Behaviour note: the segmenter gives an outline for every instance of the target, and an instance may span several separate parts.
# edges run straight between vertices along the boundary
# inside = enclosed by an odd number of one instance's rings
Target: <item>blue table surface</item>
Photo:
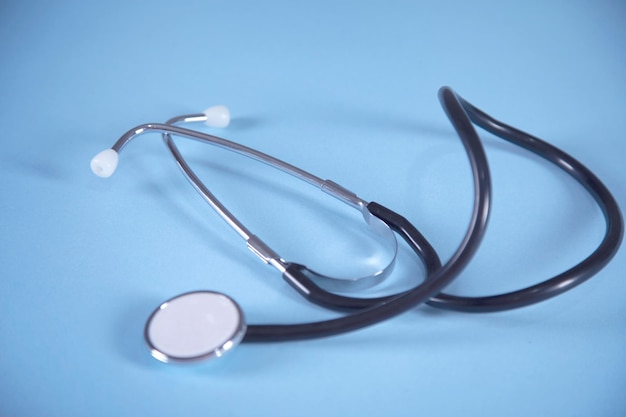
[[[272,1],[0,1],[0,113],[3,134],[0,170],[0,416],[30,416],[259,415],[626,416],[626,290],[624,249],[595,277],[563,295],[529,307],[501,313],[475,314],[444,312],[423,305],[386,322],[342,336],[310,341],[241,345],[212,364],[186,366],[163,364],[151,358],[142,340],[145,320],[162,301],[189,290],[219,290],[239,301],[249,323],[296,323],[339,316],[304,302],[273,269],[262,264],[186,183],[157,135],[143,136],[123,150],[117,173],[106,181],[90,174],[89,160],[131,127],[220,104],[229,105],[234,119],[228,130],[203,129],[253,147],[339,183],[368,201],[377,201],[407,216],[428,238],[446,261],[463,238],[471,210],[472,186],[466,156],[438,102],[437,89],[446,84],[495,117],[545,139],[568,152],[592,169],[614,194],[621,207],[626,207],[626,4],[622,1]],[[453,294],[484,295],[514,290],[553,276],[587,257],[603,238],[605,220],[591,197],[566,174],[537,157],[482,132],[493,176],[493,211],[487,235],[474,261],[448,289]],[[287,259],[306,262],[332,273],[349,273],[369,260],[371,246],[356,235],[358,214],[312,188],[240,156],[180,138],[179,145],[206,183],[245,224]],[[392,278],[367,296],[411,288],[425,273],[403,245]]]

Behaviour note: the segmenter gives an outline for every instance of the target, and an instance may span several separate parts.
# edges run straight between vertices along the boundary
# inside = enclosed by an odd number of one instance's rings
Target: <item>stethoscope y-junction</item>
[[[449,260],[444,264],[428,241],[406,218],[375,202],[368,202],[333,181],[322,179],[299,168],[259,151],[219,137],[178,126],[182,123],[203,122],[214,127],[226,127],[231,119],[228,110],[222,106],[214,106],[203,113],[175,117],[164,123],[143,124],[128,131],[110,148],[96,155],[91,162],[92,172],[101,177],[109,177],[117,167],[119,153],[132,139],[147,133],[160,133],[167,147],[187,179],[207,202],[246,242],[248,248],[264,262],[278,270],[286,281],[307,300],[324,307],[350,313],[338,318],[318,322],[298,324],[248,325],[238,304],[226,295],[211,291],[196,291],[180,295],[161,304],[151,315],[146,325],[144,335],[153,356],[162,361],[192,361],[220,356],[241,342],[263,342],[305,339],[334,335],[362,328],[388,319],[422,303],[438,308],[469,312],[492,312],[523,307],[558,295],[580,284],[601,270],[617,252],[623,236],[623,219],[617,203],[607,188],[589,169],[561,150],[531,135],[496,120],[466,101],[449,88],[443,87],[439,94],[441,104],[464,146],[471,168],[474,188],[472,213],[467,231],[461,243]],[[466,297],[447,294],[442,291],[466,268],[479,247],[487,226],[492,193],[489,167],[484,149],[473,125],[536,154],[565,171],[583,186],[600,206],[606,222],[606,231],[600,244],[589,256],[564,272],[530,287],[507,293],[481,297]],[[370,273],[353,277],[330,277],[300,263],[285,260],[261,239],[242,224],[211,192],[188,165],[173,140],[174,135],[214,145],[260,161],[294,176],[322,190],[359,211],[373,234],[388,248],[378,268]],[[359,298],[343,294],[376,285],[388,275],[397,255],[396,235],[401,237],[426,266],[427,278],[410,290],[397,294],[374,298]]]

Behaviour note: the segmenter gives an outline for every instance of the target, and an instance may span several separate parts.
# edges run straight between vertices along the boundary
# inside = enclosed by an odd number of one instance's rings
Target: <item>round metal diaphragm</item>
[[[145,327],[144,336],[153,357],[163,362],[187,362],[203,360],[221,356],[239,343],[245,334],[246,326],[243,314],[237,303],[229,297],[220,293],[208,291],[196,291],[183,294],[173,298],[163,303],[152,313]]]

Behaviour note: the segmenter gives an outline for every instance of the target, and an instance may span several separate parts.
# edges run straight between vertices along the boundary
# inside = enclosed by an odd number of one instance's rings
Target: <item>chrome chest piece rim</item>
[[[231,298],[221,293],[209,291],[195,291],[179,295],[162,303],[151,315],[145,326],[144,337],[152,356],[161,362],[193,362],[220,357],[233,348],[242,340],[246,330],[245,318],[239,305]]]

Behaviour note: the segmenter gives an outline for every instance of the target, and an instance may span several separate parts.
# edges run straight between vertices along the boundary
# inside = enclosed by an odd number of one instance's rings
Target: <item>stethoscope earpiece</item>
[[[113,149],[107,149],[102,151],[92,158],[90,165],[92,172],[97,176],[104,178],[110,177],[115,171],[117,167],[119,158],[117,150]],[[216,105],[208,108],[203,112],[205,125],[216,128],[226,128],[230,123],[231,119],[228,107],[221,105]]]
[[[102,178],[107,178],[111,176],[115,171],[117,167],[119,158],[118,152],[113,149],[105,149],[93,157],[90,164],[91,169],[94,174]]]
[[[227,127],[230,123],[230,114],[229,110],[226,106],[222,105],[218,105],[207,108],[203,113],[206,117],[205,124],[210,127],[223,128]]]
[[[146,324],[144,334],[146,342],[153,357],[163,362],[191,362],[220,357],[239,343],[242,339],[246,330],[246,325],[243,313],[238,304],[231,298],[221,293],[209,291],[196,291],[179,295],[161,304],[152,314]]]

